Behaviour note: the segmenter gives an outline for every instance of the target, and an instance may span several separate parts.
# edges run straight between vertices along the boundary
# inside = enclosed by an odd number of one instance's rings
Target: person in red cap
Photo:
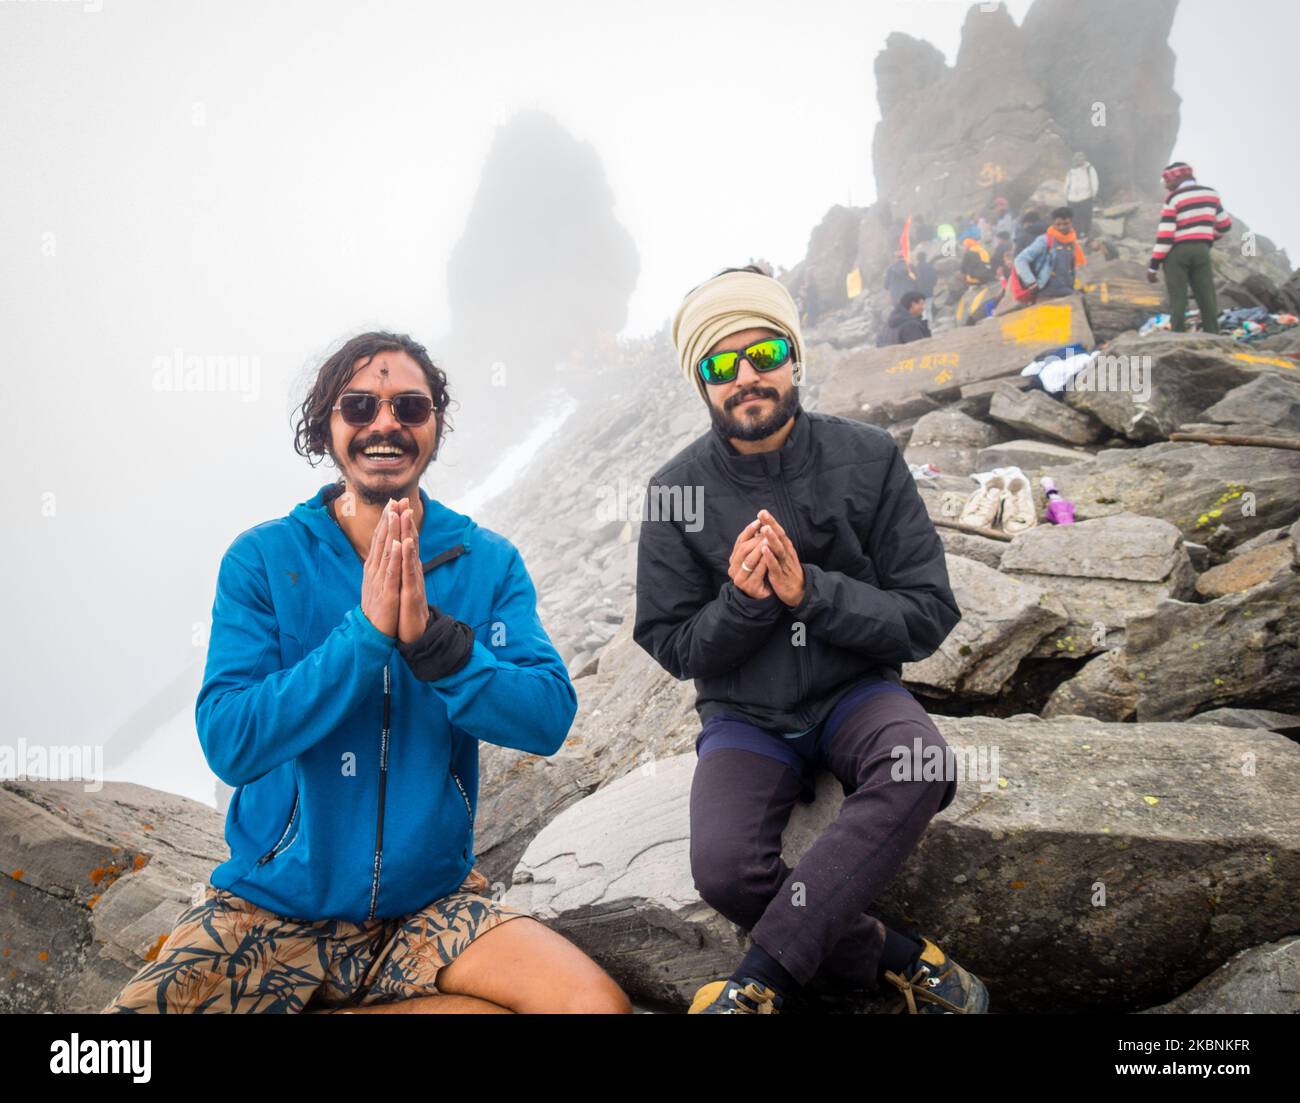
[[[1200,310],[1202,331],[1218,334],[1218,310],[1211,255],[1212,244],[1231,230],[1232,222],[1215,190],[1197,182],[1191,166],[1184,162],[1173,162],[1163,171],[1162,177],[1167,193],[1147,274],[1148,280],[1154,284],[1163,265],[1170,306],[1171,330],[1184,332],[1189,286]]]

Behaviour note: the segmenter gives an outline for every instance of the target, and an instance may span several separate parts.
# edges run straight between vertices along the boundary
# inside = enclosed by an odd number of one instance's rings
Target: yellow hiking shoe
[[[783,1002],[783,998],[770,988],[751,978],[745,978],[741,983],[730,978],[707,983],[698,990],[688,1010],[688,1014],[774,1014],[779,1012]]]
[[[982,1014],[988,1011],[988,992],[982,981],[950,958],[932,941],[923,937],[923,945],[918,967],[908,977],[886,970],[883,976],[887,982],[899,989],[905,1002],[894,1011],[912,1014]]]

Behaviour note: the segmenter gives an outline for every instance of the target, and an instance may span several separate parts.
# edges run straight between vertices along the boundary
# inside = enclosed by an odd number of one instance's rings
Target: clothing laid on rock
[[[220,563],[207,663],[196,711],[198,735],[208,763],[219,778],[236,788],[225,823],[231,857],[212,872],[211,883],[280,916],[356,921],[409,915],[457,889],[472,868],[479,740],[544,755],[559,749],[577,712],[576,694],[561,660],[537,618],[534,588],[519,553],[509,541],[420,492],[424,512],[419,537],[429,607],[439,610],[421,641],[399,652],[398,640],[375,629],[359,607],[363,562],[326,507],[338,483],[297,506],[288,516],[251,528],[234,541]]]
[[[407,916],[351,922],[335,919],[284,918],[226,890],[206,886],[203,900],[182,912],[152,961],[141,968],[102,1012],[108,1014],[289,1014],[354,1008],[439,994],[437,974],[476,939],[503,922],[528,914],[492,898],[489,879],[473,868],[459,888]]]
[[[695,678],[697,711],[702,722],[723,711],[738,714],[757,726],[783,731],[802,731],[826,717],[845,693],[872,671],[901,682],[901,664],[930,656],[962,616],[949,585],[943,547],[896,442],[883,428],[799,408],[785,445],[774,451],[742,455],[715,426],[660,467],[649,480],[638,546],[634,640],[677,679]],[[805,599],[790,609],[774,594],[754,599],[732,583],[726,570],[736,538],[762,507],[770,510],[790,537],[804,568]],[[695,502],[701,494],[708,507],[689,523],[671,503]],[[803,647],[789,645],[797,623],[806,637]]]
[[[1237,340],[1249,342],[1256,341],[1284,332],[1300,323],[1296,315],[1288,313],[1272,313],[1264,307],[1247,307],[1221,312],[1218,321],[1219,332],[1227,332]]]
[[[1055,348],[1041,353],[1021,370],[1020,375],[1034,377],[1044,391],[1054,395],[1066,389],[1072,379],[1098,355],[1097,351],[1085,352],[1079,344]]]
[[[928,323],[921,317],[912,314],[910,310],[901,306],[895,306],[877,338],[877,347],[905,344],[930,337],[931,333]]]

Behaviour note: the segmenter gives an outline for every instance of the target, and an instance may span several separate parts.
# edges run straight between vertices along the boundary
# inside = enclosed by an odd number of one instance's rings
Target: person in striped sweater
[[[1170,304],[1171,330],[1184,332],[1189,286],[1200,310],[1202,331],[1217,334],[1218,311],[1211,255],[1211,245],[1231,229],[1232,221],[1215,190],[1196,181],[1192,167],[1184,162],[1174,162],[1161,173],[1167,194],[1147,275],[1150,282],[1155,283],[1163,265]]]

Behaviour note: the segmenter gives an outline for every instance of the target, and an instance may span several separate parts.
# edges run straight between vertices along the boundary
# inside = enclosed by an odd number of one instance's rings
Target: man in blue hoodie
[[[473,867],[479,740],[542,756],[559,750],[577,711],[576,691],[537,616],[535,591],[518,551],[509,541],[427,496],[418,483],[446,434],[447,380],[422,346],[403,334],[365,333],[349,341],[326,361],[300,411],[294,448],[312,463],[328,455],[342,476],[285,517],[253,527],[234,540],[220,564],[205,675],[196,706],[198,736],[211,769],[235,790],[225,822],[230,854],[148,963],[126,985],[105,1012],[628,1012],[628,999],[602,969],[563,937],[485,892],[488,880]]]

